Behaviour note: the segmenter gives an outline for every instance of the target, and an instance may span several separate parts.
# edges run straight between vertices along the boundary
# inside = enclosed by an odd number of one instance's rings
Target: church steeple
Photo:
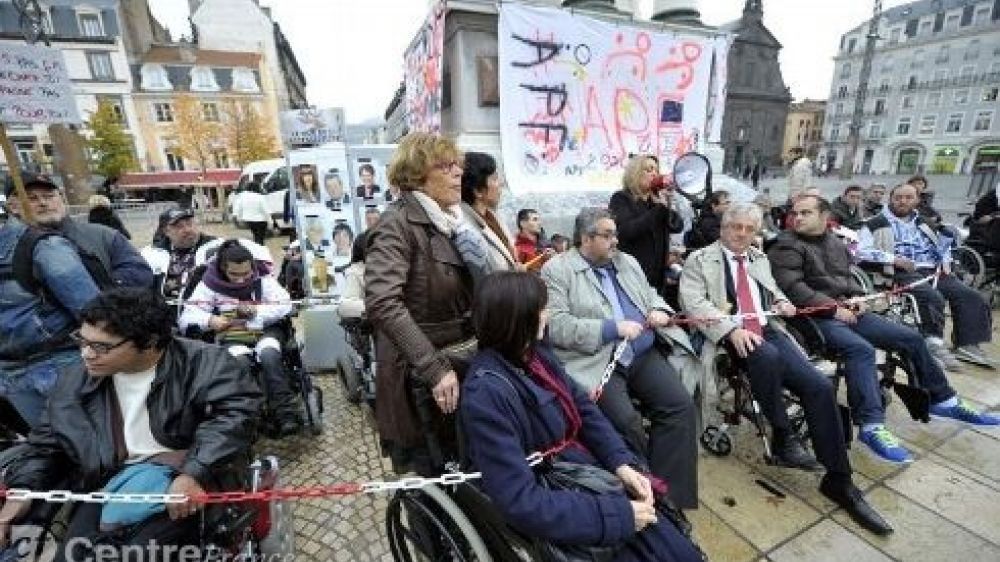
[[[763,0],[746,0],[744,8],[744,15],[753,15],[759,18],[763,18]]]

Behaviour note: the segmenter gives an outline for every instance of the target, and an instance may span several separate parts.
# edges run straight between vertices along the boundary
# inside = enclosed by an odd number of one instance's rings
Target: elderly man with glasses
[[[698,506],[697,480],[696,410],[690,394],[700,373],[694,372],[698,363],[685,332],[672,324],[672,310],[649,284],[636,258],[617,250],[617,225],[606,209],[585,209],[575,219],[574,248],[553,258],[542,268],[541,275],[547,286],[550,318],[548,336],[569,374],[587,391],[598,397],[598,405],[633,450],[646,458],[653,475],[669,482],[669,496],[681,509],[692,509]],[[612,355],[619,340],[628,340],[623,354],[615,360]],[[611,360],[615,361],[611,378],[601,387],[603,375]],[[643,426],[643,415],[651,425],[648,437]],[[642,415],[633,408],[632,398],[638,399]]]

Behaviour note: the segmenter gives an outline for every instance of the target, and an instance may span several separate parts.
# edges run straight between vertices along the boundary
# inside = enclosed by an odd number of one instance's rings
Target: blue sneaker
[[[957,405],[949,407],[938,405],[930,405],[930,412],[933,416],[948,418],[979,426],[996,426],[1000,425],[1000,417],[987,413],[978,412],[960,399]]]
[[[888,430],[883,427],[879,427],[872,430],[859,432],[859,441],[867,445],[872,452],[881,459],[893,463],[909,463],[913,460],[908,450],[901,445],[896,437]]]

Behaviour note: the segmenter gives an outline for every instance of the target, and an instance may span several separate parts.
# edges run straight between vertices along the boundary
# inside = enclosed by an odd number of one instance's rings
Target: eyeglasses
[[[617,231],[607,231],[605,232],[598,232],[592,235],[594,236],[603,238],[607,240],[618,239],[618,235]]]
[[[456,160],[449,160],[451,161],[441,162],[436,164],[432,167],[444,172],[450,171],[452,168],[456,167],[460,170],[464,169],[463,168],[463,162]]]
[[[114,344],[103,342],[95,342],[84,339],[78,329],[69,335],[70,339],[80,347],[80,349],[89,348],[95,355],[104,355],[121,346],[128,342],[130,340],[124,339]]]

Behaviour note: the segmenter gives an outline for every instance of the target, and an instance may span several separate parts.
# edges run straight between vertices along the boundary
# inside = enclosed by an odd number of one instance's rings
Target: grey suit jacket
[[[548,288],[549,338],[559,358],[564,362],[567,372],[589,392],[597,387],[618,341],[602,343],[602,328],[604,321],[613,317],[612,305],[602,290],[600,280],[578,250],[574,248],[549,260],[541,270],[541,275]],[[617,272],[617,278],[624,291],[645,315],[654,310],[670,311],[670,308],[649,284],[638,262],[630,255],[617,251],[612,260]],[[700,378],[700,364],[684,331],[675,326],[657,330],[658,336],[671,343],[677,360],[670,361],[679,371],[689,391],[693,390]]]
[[[731,318],[725,318],[735,311],[734,303],[730,303],[726,290],[725,282],[724,257],[721,242],[718,241],[693,253],[686,260],[679,287],[679,295],[682,308],[688,315],[702,318],[725,317],[719,321],[699,328],[709,341],[718,345],[724,337],[739,326]],[[772,302],[789,301],[774,281],[767,255],[755,248],[748,250],[747,274],[769,293]],[[767,322],[774,322],[777,327],[782,327],[773,316]]]

